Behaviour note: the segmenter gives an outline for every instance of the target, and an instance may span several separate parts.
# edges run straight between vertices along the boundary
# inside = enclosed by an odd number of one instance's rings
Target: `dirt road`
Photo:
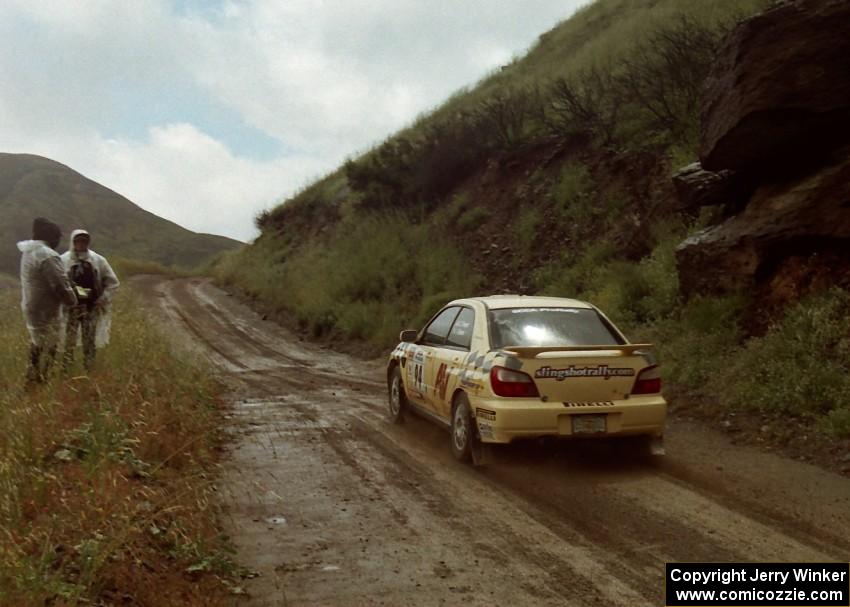
[[[155,300],[175,336],[212,360],[231,386],[233,439],[220,487],[230,518],[226,522],[243,564],[261,574],[246,584],[250,605],[488,605],[661,605],[665,561],[848,561],[850,557],[850,481],[811,466],[731,445],[723,436],[692,425],[671,421],[667,442],[668,454],[659,464],[632,463],[605,445],[511,448],[490,466],[476,470],[453,461],[445,432],[417,417],[398,427],[385,421],[386,393],[381,362],[366,363],[305,343],[202,279],[168,281],[147,276],[136,283]]]

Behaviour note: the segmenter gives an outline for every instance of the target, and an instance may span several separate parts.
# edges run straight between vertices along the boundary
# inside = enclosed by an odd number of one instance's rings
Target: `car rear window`
[[[509,346],[542,347],[548,346],[597,345],[618,345],[624,343],[608,323],[594,309],[572,308],[508,308],[491,310],[490,317],[491,348],[497,349]]]

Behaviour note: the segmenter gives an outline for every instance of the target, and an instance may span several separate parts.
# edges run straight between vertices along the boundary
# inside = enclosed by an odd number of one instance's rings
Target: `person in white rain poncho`
[[[61,256],[65,269],[75,291],[78,300],[77,304],[66,308],[64,316],[65,324],[65,353],[63,362],[65,371],[71,366],[78,341],[78,333],[81,333],[85,367],[88,371],[94,362],[97,348],[101,348],[108,344],[111,324],[110,304],[114,295],[120,284],[116,275],[106,259],[89,248],[91,237],[86,230],[77,229],[72,232],[69,250]]]
[[[61,238],[61,230],[57,225],[44,218],[36,218],[33,223],[33,239],[19,242],[16,247],[22,252],[20,275],[22,294],[22,309],[31,342],[27,379],[29,383],[44,382],[55,357],[59,334],[61,309],[63,304],[70,306],[76,305],[77,300],[60,257],[56,250]]]

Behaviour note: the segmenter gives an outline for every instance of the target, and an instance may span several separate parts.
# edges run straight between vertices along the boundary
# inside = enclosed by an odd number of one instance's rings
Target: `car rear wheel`
[[[407,403],[400,368],[395,366],[392,372],[389,385],[389,415],[390,421],[396,424],[402,423],[404,418],[404,413]]]
[[[452,452],[456,459],[463,461],[469,461],[472,457],[472,452],[478,441],[477,432],[475,424],[471,414],[471,410],[468,399],[465,394],[461,393],[456,397],[452,415],[451,434],[451,442]]]

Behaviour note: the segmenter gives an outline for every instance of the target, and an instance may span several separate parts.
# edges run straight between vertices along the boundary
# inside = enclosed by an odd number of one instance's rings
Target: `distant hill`
[[[0,153],[0,263],[0,271],[14,275],[18,273],[19,253],[15,245],[18,241],[30,238],[32,218],[44,216],[59,224],[66,236],[73,228],[83,227],[93,234],[93,248],[104,255],[188,268],[195,267],[221,252],[239,247],[243,243],[221,236],[195,233],[142,209],[125,197],[55,161],[35,155]],[[67,247],[64,237],[59,250],[64,251]]]

